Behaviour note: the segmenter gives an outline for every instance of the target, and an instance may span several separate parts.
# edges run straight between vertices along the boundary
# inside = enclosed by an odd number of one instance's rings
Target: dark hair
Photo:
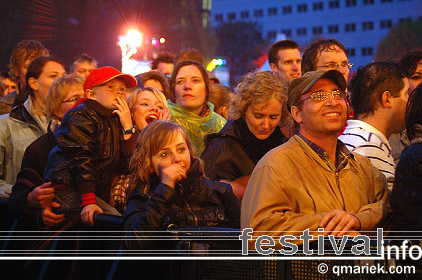
[[[421,63],[422,57],[422,51],[414,51],[406,54],[400,61],[399,65],[401,70],[408,78],[414,74],[417,68],[419,63]]]
[[[49,62],[52,61],[60,64],[65,68],[64,64],[58,58],[51,56],[42,56],[35,59],[30,63],[26,76],[26,87],[23,89],[31,96],[33,96],[33,89],[29,86],[28,82],[31,77],[38,79],[41,74],[43,70],[45,65]]]
[[[173,71],[172,75],[170,79],[170,100],[175,103],[175,83],[176,77],[180,69],[186,66],[192,65],[197,67],[201,73],[205,83],[206,91],[206,99],[204,100],[208,101],[209,100],[210,92],[210,83],[207,72],[206,71],[204,67],[198,63],[193,61],[183,61],[176,65]]]
[[[179,63],[180,63],[184,61],[192,61],[196,62],[201,65],[204,65],[205,61],[205,60],[203,56],[198,50],[194,49],[183,49],[175,56],[174,60],[174,64],[175,66]]]
[[[94,64],[96,68],[98,64],[99,63],[95,59],[86,53],[84,53],[79,55],[74,58],[71,64],[71,67],[70,72],[73,72],[76,64],[78,63],[85,62],[89,63],[90,64]]]
[[[345,54],[347,58],[348,56],[347,51],[342,43],[337,40],[333,38],[324,39],[320,38],[311,43],[304,51],[302,58],[301,67],[302,75],[309,71],[313,71],[317,70],[316,67],[318,58],[323,51],[329,50],[334,50],[334,46],[336,46],[342,50]]]
[[[174,63],[174,55],[168,52],[160,52],[156,58],[152,60],[151,65],[150,63],[151,70],[155,70],[159,68],[158,67],[159,63]]]
[[[278,54],[279,52],[279,50],[290,49],[298,49],[300,52],[300,46],[295,42],[291,40],[281,40],[271,45],[271,46],[268,53],[268,61],[269,63],[273,63],[277,65],[280,58]]]
[[[25,40],[18,43],[17,45],[13,50],[10,58],[9,69],[9,73],[11,78],[15,80],[19,81],[20,68],[25,61],[29,59],[33,59],[37,57],[44,56],[48,56],[49,52],[41,42],[34,40]]]
[[[149,80],[153,80],[159,82],[161,85],[163,89],[162,91],[165,96],[167,99],[170,98],[170,89],[169,84],[166,77],[160,72],[158,71],[150,71],[137,75],[136,77],[142,84],[143,86],[145,82]]]
[[[385,91],[389,91],[393,97],[398,97],[405,84],[403,80],[405,78],[404,74],[400,71],[398,64],[387,62],[376,62],[363,67],[359,67],[355,74],[350,81],[348,89],[351,94],[351,103],[355,113],[355,118],[364,117],[372,113],[376,110],[378,102],[382,100],[382,95]]]
[[[406,108],[406,112],[405,116],[406,122],[406,132],[409,139],[410,140],[412,140],[416,135],[416,131],[415,127],[417,124],[422,125],[422,84],[420,84],[413,90],[409,97],[408,102]]]

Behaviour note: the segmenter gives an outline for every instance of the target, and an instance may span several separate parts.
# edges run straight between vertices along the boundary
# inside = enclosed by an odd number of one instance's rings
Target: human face
[[[409,93],[411,93],[418,85],[422,83],[422,60],[419,62],[415,71],[409,78]]]
[[[58,119],[62,120],[64,116],[75,104],[78,100],[84,97],[85,97],[84,92],[83,86],[82,84],[80,85],[73,85],[70,87],[68,92],[66,96],[64,97],[58,110],[55,114],[58,118]]]
[[[245,116],[245,120],[250,132],[259,140],[264,140],[268,138],[274,131],[278,126],[281,120],[282,106],[281,102],[277,100],[272,100],[267,106],[260,104],[251,104],[248,109]]]
[[[185,139],[181,133],[176,133],[178,134],[159,150],[159,152],[152,156],[151,161],[154,172],[160,177],[161,170],[174,164],[179,164],[186,172],[190,167],[191,162],[190,157],[190,153]]]
[[[112,110],[117,109],[116,103],[118,105],[118,97],[125,98],[126,85],[123,79],[119,78],[115,78],[101,85],[95,87],[92,91],[88,91],[88,97],[95,100],[108,109]]]
[[[300,124],[299,128],[299,132],[304,136],[310,140],[315,139],[321,139],[321,136],[337,136],[340,130],[344,127],[347,117],[347,107],[345,99],[338,100],[334,99],[332,95],[328,95],[327,99],[323,101],[315,101],[311,99],[307,99],[299,106],[292,106],[292,115],[296,122]],[[313,92],[321,90],[327,92],[331,92],[334,90],[340,90],[340,88],[335,82],[330,79],[322,78],[315,83],[308,91],[308,92],[302,95],[298,101],[299,102],[310,96]]]
[[[152,79],[148,80],[143,83],[144,87],[151,87],[161,91],[162,92],[163,92],[163,88],[160,82],[159,82],[155,80]]]
[[[329,70],[331,70],[324,66],[331,63],[335,63],[339,66],[338,67],[334,69],[338,71],[343,75],[347,82],[349,73],[349,69],[347,65],[349,61],[346,55],[338,46],[334,45],[333,45],[328,49],[326,49],[321,52],[317,59],[316,68],[316,70],[320,70],[324,69]],[[347,66],[342,67],[341,64],[345,65]]]
[[[95,64],[87,62],[88,61],[83,61],[81,62],[75,63],[75,65],[73,71],[74,74],[77,74],[85,78],[92,72],[92,70],[96,68]]]
[[[16,83],[12,80],[9,78],[4,78],[3,81],[4,85],[5,83],[6,89],[4,95],[7,95],[12,92],[16,90]]]
[[[41,73],[38,78],[30,78],[31,81],[29,86],[33,89],[35,97],[41,104],[45,104],[47,96],[49,89],[54,81],[58,78],[64,76],[66,73],[64,67],[60,64],[54,61],[50,61],[45,64]]]
[[[160,62],[158,65],[158,66],[157,70],[165,75],[165,76],[170,75],[171,75],[173,71],[174,65],[173,63],[168,63]]]
[[[133,119],[138,130],[141,130],[154,120],[161,119],[164,108],[164,104],[151,92],[147,90],[143,90],[136,98],[136,101],[132,108]]]
[[[290,82],[293,79],[301,76],[301,55],[299,49],[283,49],[278,51],[278,55],[279,59],[277,65],[273,64],[270,65],[273,71],[279,73],[283,77],[287,77]]]
[[[391,101],[392,103],[392,107],[393,111],[391,115],[391,120],[392,122],[390,126],[393,130],[392,133],[396,133],[401,132],[405,129],[405,114],[409,93],[409,82],[407,78],[403,79],[404,85],[403,89],[400,91],[400,95],[397,97],[393,97]]]
[[[200,114],[202,110],[206,100],[206,85],[203,77],[200,71],[196,66],[192,65],[188,65],[181,68],[177,74],[175,81],[175,100],[178,105],[191,112],[198,115]]]

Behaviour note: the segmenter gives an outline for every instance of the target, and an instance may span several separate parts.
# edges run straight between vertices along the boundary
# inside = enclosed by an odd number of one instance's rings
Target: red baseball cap
[[[100,68],[94,69],[87,77],[84,83],[84,91],[91,89],[96,86],[103,84],[113,79],[118,77],[122,78],[125,82],[126,88],[132,88],[136,86],[137,82],[136,78],[131,75],[122,73],[116,69],[110,66],[106,66]]]

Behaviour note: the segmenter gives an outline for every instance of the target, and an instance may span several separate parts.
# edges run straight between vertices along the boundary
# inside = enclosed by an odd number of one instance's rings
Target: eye
[[[196,78],[192,80],[194,81],[193,82],[197,83],[201,82],[201,80],[197,78]]]
[[[312,99],[318,101],[322,100],[326,97],[324,96],[327,94],[322,91],[318,91],[313,93],[312,94]]]
[[[186,151],[186,147],[182,147],[178,149],[180,151],[178,152],[182,152]]]
[[[261,114],[254,114],[254,116],[256,119],[260,119],[264,116]]]
[[[164,109],[164,107],[162,106],[158,106],[159,109],[163,111]]]
[[[326,67],[330,69],[334,69],[337,68],[337,63],[329,63],[325,65],[327,66]]]
[[[271,115],[270,118],[274,120],[278,119],[279,117],[279,115]]]
[[[140,102],[140,106],[145,106],[145,107],[149,106],[149,104],[145,102],[141,103]]]
[[[176,83],[178,85],[180,85],[184,83],[184,81],[182,80],[177,80]]]
[[[289,65],[293,63],[293,61],[289,60],[284,62],[285,65]]]
[[[167,157],[168,153],[166,152],[162,152],[161,154],[160,152],[160,157],[164,158]]]
[[[412,80],[420,80],[422,77],[421,75],[417,74],[414,75],[409,78]]]
[[[107,87],[109,90],[113,90],[114,89],[112,85],[108,85]]]

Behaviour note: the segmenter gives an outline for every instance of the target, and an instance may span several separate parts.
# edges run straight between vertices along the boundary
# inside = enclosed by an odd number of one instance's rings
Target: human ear
[[[386,107],[387,108],[391,108],[392,106],[392,100],[391,100],[393,97],[390,92],[391,91],[384,91],[382,94],[381,98],[382,106]]]
[[[87,98],[95,100],[96,99],[96,95],[92,90],[88,89],[87,88],[86,93]]]
[[[302,121],[301,112],[297,106],[292,106],[291,109],[291,114],[293,119],[298,123],[302,123]]]
[[[30,77],[28,80],[28,85],[31,89],[36,90],[38,90],[38,80],[34,77]]]
[[[275,72],[279,69],[278,68],[276,64],[272,63],[270,63],[270,69]]]

